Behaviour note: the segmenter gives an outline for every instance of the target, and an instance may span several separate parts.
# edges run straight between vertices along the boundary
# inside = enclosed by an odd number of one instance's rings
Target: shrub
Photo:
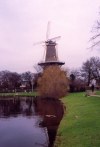
[[[42,75],[38,80],[38,91],[40,96],[44,97],[59,98],[60,98],[66,95],[68,87],[68,78],[66,76],[65,72],[61,70],[62,69],[58,66],[56,66],[52,65],[54,66],[49,66],[45,68]]]

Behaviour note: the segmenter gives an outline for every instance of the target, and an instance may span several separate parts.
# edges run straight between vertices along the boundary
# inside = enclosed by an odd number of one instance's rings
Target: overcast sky
[[[43,60],[44,48],[43,44],[33,46],[33,43],[41,41],[46,39],[47,24],[49,20],[51,22],[49,39],[50,38],[58,36],[61,36],[61,39],[57,41],[58,45],[58,53],[60,61],[65,61],[65,66],[71,68],[76,68],[81,67],[82,63],[88,59],[92,56],[100,56],[100,52],[97,50],[92,50],[86,49],[90,46],[88,41],[93,34],[91,31],[99,15],[98,13],[100,9],[100,0],[0,0],[0,70],[7,70],[19,72],[23,72],[29,70],[34,72],[33,66],[42,60]]]

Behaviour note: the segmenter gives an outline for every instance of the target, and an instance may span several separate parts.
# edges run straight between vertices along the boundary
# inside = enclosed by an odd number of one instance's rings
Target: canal
[[[53,147],[57,132],[61,120],[62,120],[64,113],[64,107],[61,101],[56,99],[47,98],[43,98],[37,97],[36,98],[32,97],[20,97],[12,98],[14,97],[10,97],[8,98],[0,98],[0,147]]]

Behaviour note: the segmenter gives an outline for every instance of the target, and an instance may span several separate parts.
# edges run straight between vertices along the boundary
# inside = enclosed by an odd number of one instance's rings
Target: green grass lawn
[[[100,97],[85,97],[85,93],[72,93],[74,94],[70,94],[66,97],[61,100],[63,101],[66,108],[67,108],[64,116],[61,122],[59,127],[57,136],[55,144],[56,147],[100,147]],[[100,95],[100,92],[98,92],[99,93]]]
[[[100,95],[100,90],[95,93],[98,95]]]

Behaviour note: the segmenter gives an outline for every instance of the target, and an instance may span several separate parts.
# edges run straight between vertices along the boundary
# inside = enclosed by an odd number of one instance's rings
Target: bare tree
[[[97,82],[100,83],[100,58],[98,57],[91,57],[90,59],[83,63],[81,71],[81,76],[85,78],[83,79],[85,79],[88,86],[89,86],[90,82],[90,81],[92,78],[96,79]]]
[[[15,72],[11,72],[6,70],[5,71],[1,71],[0,74],[0,89],[5,91],[10,90],[15,90],[17,87],[18,89],[21,83],[21,78],[19,74]]]
[[[21,79],[22,83],[24,83],[28,89],[31,88],[32,76],[33,74],[29,71],[25,72],[21,74]]]
[[[93,28],[94,35],[92,35],[94,36],[90,38],[90,41],[92,41],[92,45],[91,48],[93,48],[97,46],[100,46],[100,17],[96,22],[96,23]],[[99,13],[100,15],[100,12]]]
[[[85,89],[85,82],[81,75],[80,70],[81,69],[75,69],[71,71],[70,74],[70,92],[75,92],[76,90],[76,92],[80,91],[84,91]]]

